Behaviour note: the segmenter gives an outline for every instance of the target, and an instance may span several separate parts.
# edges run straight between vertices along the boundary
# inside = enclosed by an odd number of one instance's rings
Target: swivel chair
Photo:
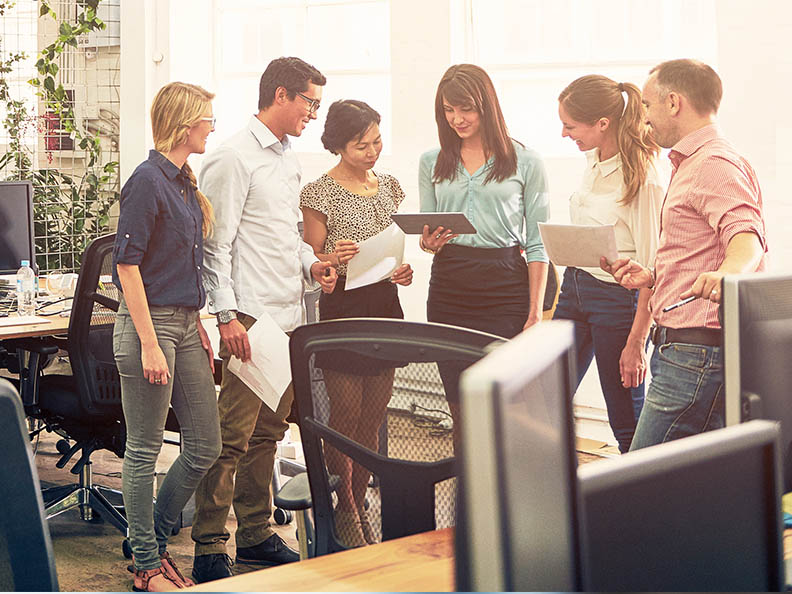
[[[70,471],[79,477],[78,483],[44,490],[43,494],[46,516],[50,518],[78,506],[83,520],[91,520],[94,511],[126,535],[128,525],[125,518],[92,481],[90,456],[95,450],[106,449],[123,458],[125,443],[125,429],[121,404],[120,383],[113,355],[112,340],[113,327],[119,303],[118,291],[111,280],[114,233],[94,240],[85,250],[75,292],[66,344],[73,375],[41,375],[41,360],[58,348],[35,341],[22,341],[18,346],[30,352],[28,367],[20,381],[26,415],[42,421],[47,430],[56,432],[75,442],[67,451],[64,447],[56,466],[62,469],[78,451],[82,454]]]
[[[302,441],[310,486],[310,496],[305,493],[305,503],[312,503],[315,526],[313,554],[320,555],[345,549],[335,519],[334,505],[337,500],[338,479],[326,466],[331,448],[348,457],[372,474],[366,496],[367,513],[375,541],[386,540],[452,525],[455,520],[456,474],[452,434],[453,424],[436,364],[447,362],[470,365],[485,355],[491,345],[504,342],[500,337],[452,326],[387,319],[339,319],[302,326],[293,331],[290,341],[292,376]],[[381,425],[379,446],[373,449],[336,430],[331,417],[330,401],[323,370],[328,358],[353,362],[360,370],[372,365],[395,369],[388,407],[383,418],[373,420]],[[295,493],[290,493],[291,499],[298,499]]]

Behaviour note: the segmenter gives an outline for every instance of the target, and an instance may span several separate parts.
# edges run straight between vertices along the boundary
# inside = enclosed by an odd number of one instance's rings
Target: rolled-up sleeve
[[[696,209],[706,217],[710,225],[718,234],[722,246],[726,247],[735,235],[745,232],[752,232],[756,234],[764,250],[767,251],[766,234],[760,201],[760,191],[754,181],[732,162],[724,158],[713,155],[701,169],[708,172],[707,176],[700,175],[691,198]]]
[[[250,172],[234,150],[228,147],[220,147],[204,161],[200,176],[199,187],[211,202],[215,213],[215,223],[212,235],[204,241],[204,253],[203,282],[208,298],[208,309],[210,313],[238,309],[232,277],[232,248],[242,216],[250,185]]]
[[[155,227],[157,214],[159,209],[157,202],[156,181],[145,179],[145,175],[135,172],[123,187],[120,200],[120,213],[116,235],[114,261],[123,264],[140,265],[148,249],[149,242]]]
[[[546,173],[542,161],[535,153],[531,152],[531,158],[524,164],[520,166],[524,168],[523,202],[525,225],[525,240],[523,246],[526,262],[549,262],[538,228],[538,222],[546,222],[549,217],[549,193]]]

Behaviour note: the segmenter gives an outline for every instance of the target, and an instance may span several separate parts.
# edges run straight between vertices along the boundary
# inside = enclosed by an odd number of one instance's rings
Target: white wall
[[[787,199],[787,173],[792,169],[792,150],[789,145],[792,129],[787,113],[792,102],[790,86],[792,71],[787,44],[792,34],[789,3],[770,0],[753,1],[749,6],[737,0],[717,0],[714,18],[717,24],[716,66],[725,86],[719,122],[727,135],[749,158],[759,175],[763,189],[772,251],[771,269],[788,270],[792,264],[792,235],[785,231],[792,214],[792,202]],[[169,79],[199,83],[221,96],[225,90],[217,86],[216,49],[213,45],[213,0],[143,0],[122,3],[122,177],[126,178],[151,144],[146,112],[156,90]],[[381,158],[380,168],[396,175],[409,196],[404,210],[417,209],[417,161],[421,152],[437,144],[433,107],[435,87],[446,67],[469,52],[469,29],[452,24],[466,4],[460,0],[391,0],[390,28],[392,129],[391,152]],[[546,158],[551,186],[553,220],[567,221],[567,199],[579,180],[584,158],[577,155]],[[400,292],[408,320],[424,320],[430,258],[409,241],[407,257],[416,270],[414,285]],[[305,181],[315,179],[335,162],[330,154],[301,153]],[[592,369],[576,399],[576,403],[601,408],[605,407]],[[256,90],[251,87],[251,96],[233,97],[242,112],[255,112]],[[220,122],[212,143],[233,132]],[[555,122],[556,113],[535,113],[533,117]],[[511,130],[530,145],[534,143],[523,130]],[[651,22],[630,23],[630,27],[651,27]],[[195,169],[200,168],[200,158],[190,158]],[[690,0],[686,6],[706,6]],[[581,60],[580,69],[586,70],[586,63]],[[321,71],[322,62],[313,59]],[[677,57],[669,47],[669,57]],[[329,77],[327,90],[334,84]],[[299,138],[294,145],[300,152]],[[632,58],[625,55],[628,67]]]

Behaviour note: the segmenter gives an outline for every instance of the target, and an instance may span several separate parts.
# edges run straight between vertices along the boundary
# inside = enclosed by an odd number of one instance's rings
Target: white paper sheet
[[[348,262],[345,290],[349,290],[376,283],[389,277],[403,263],[404,243],[405,235],[394,222],[387,228],[376,235],[358,243],[359,252]]]
[[[541,237],[550,260],[556,265],[565,266],[588,267],[599,267],[602,255],[610,262],[618,258],[618,254],[614,229],[614,225],[565,225],[542,223],[538,223]]]
[[[289,337],[265,311],[247,332],[251,350],[251,359],[244,363],[234,356],[229,360],[228,369],[237,376],[273,411],[277,410],[281,397],[291,381],[291,372],[289,352]]]
[[[51,323],[49,319],[37,316],[23,316],[11,315],[0,319],[0,327],[6,327],[24,325],[44,324]]]

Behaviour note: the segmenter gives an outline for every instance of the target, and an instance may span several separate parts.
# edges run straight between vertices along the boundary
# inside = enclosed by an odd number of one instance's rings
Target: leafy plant
[[[23,53],[12,54],[0,62],[0,101],[6,106],[6,116],[3,123],[10,137],[8,149],[0,158],[0,171],[6,170],[7,177],[15,179],[30,179],[34,187],[34,233],[36,240],[37,264],[42,270],[79,268],[81,256],[88,242],[106,230],[111,206],[118,198],[118,161],[103,162],[100,136],[76,125],[72,98],[59,80],[59,57],[71,48],[77,48],[79,36],[106,28],[97,15],[97,8],[101,0],[77,0],[78,13],[74,22],[60,21],[56,38],[40,52],[35,67],[38,75],[27,82],[35,89],[44,109],[44,116],[32,117],[23,100],[12,98],[6,77],[25,57]],[[63,138],[72,138],[75,145],[85,156],[85,170],[82,176],[68,175],[55,168],[34,168],[33,151],[23,142],[31,125],[39,132],[45,131],[47,118],[58,122]],[[49,1],[40,0],[39,18],[58,18]],[[0,16],[13,6],[14,2],[0,0]]]

